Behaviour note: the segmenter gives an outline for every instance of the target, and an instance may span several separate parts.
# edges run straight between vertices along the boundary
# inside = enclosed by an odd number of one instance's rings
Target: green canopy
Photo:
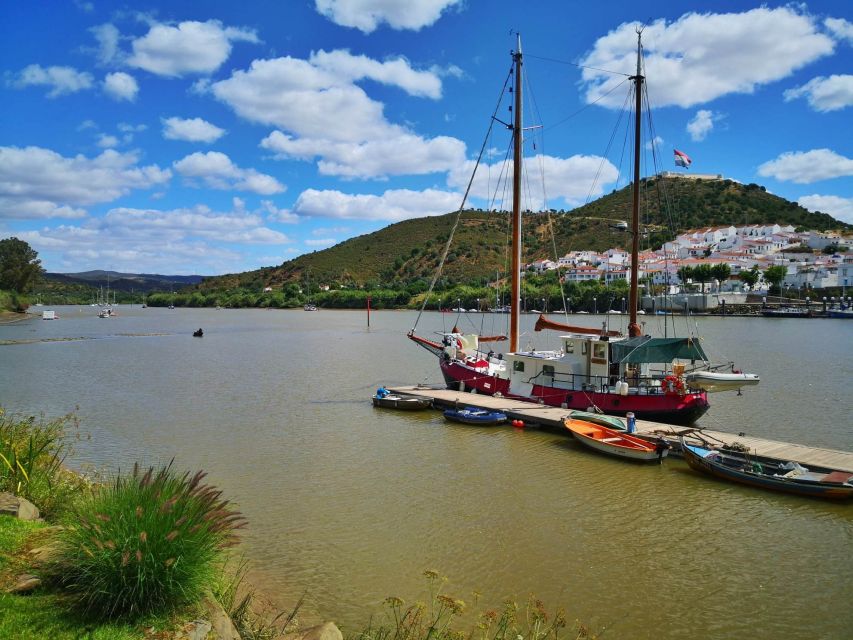
[[[669,363],[676,359],[683,359],[708,361],[708,359],[701,346],[698,338],[653,338],[646,336],[642,336],[611,344],[614,362],[635,363]]]

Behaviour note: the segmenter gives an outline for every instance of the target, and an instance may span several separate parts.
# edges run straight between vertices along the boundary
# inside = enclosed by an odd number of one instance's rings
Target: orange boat
[[[668,454],[669,448],[667,444],[663,442],[653,444],[642,439],[607,427],[582,420],[568,418],[563,421],[566,427],[580,442],[593,449],[606,454],[639,461],[660,461]]]

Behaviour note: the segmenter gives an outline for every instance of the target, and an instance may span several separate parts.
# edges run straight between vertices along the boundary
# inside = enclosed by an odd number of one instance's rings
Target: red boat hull
[[[596,406],[606,414],[621,415],[631,412],[639,419],[682,425],[691,425],[709,409],[706,393],[635,395],[623,396],[617,393],[606,393],[595,391],[568,390],[549,386],[533,385],[532,397],[519,396],[509,392],[509,380],[484,374],[455,361],[443,360],[439,363],[447,385],[458,389],[459,382],[464,382],[466,389],[489,395],[497,393],[509,398],[532,402],[542,402],[547,405],[560,407],[564,405],[569,409],[587,410],[591,406]]]

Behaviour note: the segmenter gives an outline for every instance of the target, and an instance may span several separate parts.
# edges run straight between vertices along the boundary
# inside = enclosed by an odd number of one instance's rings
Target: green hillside
[[[200,284],[184,290],[208,292],[241,288],[259,290],[267,286],[277,289],[289,284],[304,286],[309,280],[314,286],[321,285],[360,287],[398,287],[429,280],[433,275],[456,217],[454,213],[399,222],[373,233],[353,238],[328,249],[307,254],[277,266],[244,273],[207,278]],[[696,227],[769,223],[792,224],[799,228],[821,230],[851,228],[826,214],[810,212],[797,204],[766,192],[764,188],[754,184],[744,185],[731,181],[691,180],[667,178],[643,180],[642,186],[643,248],[657,248],[677,233]],[[616,223],[630,219],[631,189],[626,187],[570,212],[554,211],[551,216],[540,213],[524,215],[524,262],[554,257],[553,243],[559,256],[573,250],[589,249],[598,251],[613,247],[626,247],[631,240],[626,232],[615,227]],[[474,210],[464,212],[442,274],[444,284],[457,283],[482,284],[494,280],[497,272],[506,273],[508,264],[507,241],[509,230],[509,214]],[[553,227],[554,243],[549,228],[549,217]]]

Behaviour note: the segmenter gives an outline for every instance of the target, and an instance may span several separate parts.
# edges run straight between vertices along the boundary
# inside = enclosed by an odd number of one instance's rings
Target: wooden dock
[[[753,454],[798,462],[805,466],[819,466],[853,473],[853,452],[848,452],[788,443],[702,428],[692,428],[642,420],[636,420],[636,436],[652,438],[665,438],[676,442],[682,433],[691,442],[702,443],[695,433],[699,432],[703,438],[710,442],[738,443],[747,446]],[[550,406],[491,396],[420,385],[416,386],[402,386],[390,388],[390,392],[432,399],[434,405],[438,407],[471,406],[504,412],[511,419],[518,419],[530,426],[538,426],[561,433],[567,432],[562,421],[568,416],[569,410]]]

